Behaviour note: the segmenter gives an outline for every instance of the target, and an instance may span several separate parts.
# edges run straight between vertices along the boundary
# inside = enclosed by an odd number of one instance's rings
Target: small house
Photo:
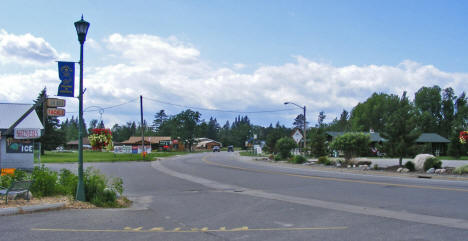
[[[34,141],[41,137],[41,132],[44,128],[32,104],[0,103],[0,168],[34,169]]]

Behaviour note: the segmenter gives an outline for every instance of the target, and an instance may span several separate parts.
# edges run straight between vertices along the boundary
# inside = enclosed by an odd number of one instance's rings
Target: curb
[[[342,173],[361,174],[368,175],[392,177],[420,178],[417,176],[423,175],[424,177],[428,177],[432,179],[452,181],[468,181],[468,178],[463,176],[457,177],[459,176],[446,176],[434,174],[418,173],[407,173],[389,172],[387,173],[383,171],[366,170],[352,169],[342,168],[338,169],[333,167],[317,166],[302,165],[298,164],[284,163],[278,163],[267,161],[259,160],[255,160],[255,157],[246,157],[238,156],[239,160],[244,161],[256,163],[262,163],[265,165],[269,165],[284,166],[301,169],[305,168],[315,170]]]
[[[14,215],[17,214],[29,213],[42,211],[53,210],[64,208],[66,204],[64,203],[55,203],[53,204],[46,204],[27,206],[22,207],[4,208],[0,208],[0,216]]]

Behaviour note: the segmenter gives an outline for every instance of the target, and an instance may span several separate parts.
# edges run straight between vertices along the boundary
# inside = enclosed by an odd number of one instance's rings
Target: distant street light
[[[302,109],[303,109],[304,122],[303,125],[303,132],[304,136],[303,149],[304,156],[306,156],[306,106],[304,105],[303,107],[299,105],[292,102],[286,102],[283,104],[287,105],[290,104],[294,105],[299,108]]]
[[[76,200],[82,201],[86,201],[85,194],[85,190],[83,178],[83,125],[84,127],[83,118],[83,47],[90,24],[84,20],[82,15],[81,20],[74,23],[77,33],[80,44],[80,75],[79,100],[79,148],[78,183],[77,187]]]

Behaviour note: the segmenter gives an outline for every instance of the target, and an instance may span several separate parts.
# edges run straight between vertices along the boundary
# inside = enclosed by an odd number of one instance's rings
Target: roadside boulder
[[[418,170],[423,170],[424,168],[424,164],[426,160],[430,158],[434,158],[434,156],[430,154],[419,154],[414,158],[413,162],[415,165],[415,169]]]

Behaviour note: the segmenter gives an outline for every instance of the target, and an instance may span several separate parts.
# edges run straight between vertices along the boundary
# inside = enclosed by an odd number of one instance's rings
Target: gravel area
[[[57,196],[55,197],[33,198],[30,200],[19,199],[15,200],[8,200],[8,205],[7,203],[6,205],[4,200],[1,201],[0,208],[4,208],[21,207],[37,205],[48,204],[60,203],[64,203],[66,204],[66,208],[81,209],[85,209],[96,208],[93,204],[85,202],[76,201],[66,196]]]

